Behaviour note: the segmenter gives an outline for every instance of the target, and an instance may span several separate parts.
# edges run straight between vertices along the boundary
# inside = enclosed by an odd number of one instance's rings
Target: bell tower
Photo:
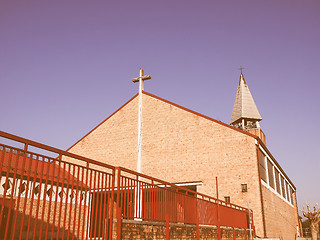
[[[248,86],[244,78],[242,71],[243,67],[240,67],[241,72],[238,86],[235,100],[233,110],[230,124],[235,127],[249,132],[255,135],[259,136],[262,141],[265,142],[265,137],[263,132],[261,131],[259,122],[263,119],[262,118],[255,103]]]

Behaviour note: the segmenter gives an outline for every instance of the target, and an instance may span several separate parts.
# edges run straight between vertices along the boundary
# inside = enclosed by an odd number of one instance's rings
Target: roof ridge
[[[150,96],[167,103],[177,107],[184,110],[201,117],[206,119],[217,123],[221,125],[237,131],[239,132],[247,135],[254,138],[258,138],[256,136],[240,129],[234,127],[225,123],[212,118],[192,110],[172,102],[145,91],[142,91],[142,93]],[[86,137],[101,125],[114,115],[123,108],[136,97],[138,96],[138,93],[136,94],[124,104],[109,116],[101,122],[95,127],[81,138],[66,150],[67,151],[71,150],[73,147]]]
[[[245,131],[232,126],[227,124],[223,122],[207,116],[198,112],[192,110],[177,104],[169,101],[163,98],[157,96],[148,92],[144,91],[143,92],[143,93],[150,96],[162,101],[166,102],[179,108],[194,114],[201,117],[219,124],[237,131],[247,135],[254,138],[256,138],[258,137]]]
[[[124,104],[114,112],[101,122],[95,127],[86,134],[71,146],[65,151],[69,151],[71,149],[77,144],[91,133],[101,125],[114,115],[123,108],[136,97],[138,96],[138,93],[137,93]]]

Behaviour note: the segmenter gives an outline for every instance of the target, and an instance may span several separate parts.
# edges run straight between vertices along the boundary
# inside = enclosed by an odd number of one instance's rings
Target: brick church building
[[[147,80],[141,73],[140,78],[140,91],[126,103],[71,147],[67,151],[113,165],[121,166],[174,183],[211,196],[216,196],[216,175],[218,179],[219,198],[245,207],[249,205],[253,212],[257,235],[261,237],[278,237],[289,240],[293,240],[299,231],[295,186],[268,149],[265,136],[258,123],[262,119],[253,99],[242,73],[241,73],[230,125],[193,111],[166,100],[147,92],[143,91],[143,80]]]

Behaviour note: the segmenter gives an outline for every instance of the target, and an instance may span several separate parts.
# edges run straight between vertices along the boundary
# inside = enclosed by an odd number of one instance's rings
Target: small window
[[[241,184],[241,188],[242,192],[247,192],[247,184]]]
[[[289,202],[290,202],[290,198],[289,187],[287,182],[285,182],[286,190],[287,196],[286,197]]]
[[[282,194],[283,198],[286,198],[285,186],[285,182],[283,177],[281,176],[280,175],[281,182],[281,186]]]
[[[276,168],[275,170],[275,175],[276,185],[276,189],[279,194],[281,194],[280,181],[280,174],[278,170]]]
[[[290,193],[290,203],[293,204],[293,192],[294,192],[292,188],[290,187],[289,186],[290,191],[289,189]]]
[[[268,167],[268,172],[269,186],[273,188],[274,190],[275,188],[274,180],[273,165],[270,160],[267,161]]]
[[[225,196],[224,199],[225,197],[225,202],[230,203],[230,196]]]
[[[258,155],[260,166],[260,176],[263,181],[267,183],[267,172],[266,167],[265,156],[263,152],[259,150],[259,157]]]

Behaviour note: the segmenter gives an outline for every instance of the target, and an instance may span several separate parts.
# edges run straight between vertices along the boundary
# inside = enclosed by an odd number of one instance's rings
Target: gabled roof
[[[256,138],[258,137],[254,135],[240,129],[227,124],[199,113],[179,105],[162,98],[147,92],[143,91],[143,94],[150,96],[159,100],[167,103],[181,109],[206,119],[212,121],[221,125],[232,129],[254,138]],[[65,151],[68,151],[76,145],[82,140],[86,137],[101,125],[109,119],[119,111],[123,108],[135,98],[139,95],[137,94],[136,94],[128,101],[117,110],[99,124],[84,136],[80,139],[74,144]]]
[[[186,111],[198,116],[206,119],[239,132],[249,136],[255,138],[264,149],[271,157],[275,163],[278,167],[283,173],[295,189],[297,189],[296,188],[292,182],[283,170],[280,165],[277,161],[272,155],[260,138],[255,135],[251,134],[248,132],[232,126],[212,118],[189,109],[181,106],[179,105],[157,96],[147,92],[143,91],[142,92],[142,93],[169,104]],[[123,105],[108,117],[99,124],[93,129],[80,139],[74,144],[69,148],[65,151],[68,151],[76,145],[101,125],[109,119],[128,104],[139,95],[137,94],[136,94],[129,100]],[[243,79],[243,80],[246,85],[244,78]],[[241,77],[240,80],[241,82]]]
[[[242,73],[241,73],[237,91],[231,119],[231,124],[241,119],[253,119],[258,121],[262,120],[261,116],[254,101],[250,91]]]

